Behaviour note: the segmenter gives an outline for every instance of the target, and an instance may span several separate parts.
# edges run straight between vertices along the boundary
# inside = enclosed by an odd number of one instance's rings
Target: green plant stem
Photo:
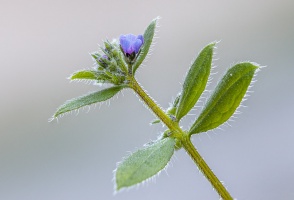
[[[199,169],[209,181],[216,190],[222,199],[226,200],[230,200],[234,199],[232,197],[220,181],[212,171],[191,142],[190,138],[191,137],[186,134],[182,141],[183,148],[184,148],[193,160],[198,167]]]
[[[177,138],[181,138],[182,134],[183,136],[183,132],[182,130],[179,126],[177,122],[172,121],[169,117],[150,97],[141,87],[134,77],[131,77],[130,80],[130,86],[140,97],[144,102],[153,112],[172,132],[172,136]]]
[[[176,138],[180,140],[184,148],[198,167],[199,169],[209,181],[223,200],[231,200],[233,199],[229,193],[212,171],[198,152],[190,140],[190,136],[186,133],[179,127],[178,122],[172,121],[168,115],[159,107],[141,87],[134,77],[130,75],[129,80],[129,87],[133,89],[136,93],[143,101],[153,112],[171,131],[170,137]]]

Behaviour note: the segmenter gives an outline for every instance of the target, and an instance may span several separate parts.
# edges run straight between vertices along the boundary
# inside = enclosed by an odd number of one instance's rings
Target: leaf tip
[[[119,191],[120,193],[123,189],[125,187],[116,183],[115,186],[115,191],[114,191],[116,195]]]
[[[256,73],[258,72],[263,68],[267,66],[262,66],[259,64],[255,62],[247,61],[243,61],[245,62],[240,62],[235,65],[235,66],[238,65],[246,65],[250,67],[251,67],[251,69]]]
[[[48,120],[49,124],[50,123],[56,120],[58,123],[59,117],[60,119],[63,115],[63,113],[57,112],[60,110],[57,110]]]
[[[117,167],[114,171],[114,187],[115,191],[120,191],[123,189],[127,189],[127,190],[145,183],[154,178],[161,173],[160,172],[166,168],[174,152],[174,148],[175,142],[172,138],[165,138],[147,144],[142,148],[136,151],[128,156],[124,158],[122,162],[117,163]]]
[[[54,115],[52,117],[48,119],[49,124],[50,123],[56,119]]]
[[[158,16],[152,20],[152,22],[157,23],[157,21],[161,19],[161,16]]]
[[[217,44],[218,44],[218,41],[214,41],[210,43],[206,46],[207,49],[211,49],[211,50],[215,49]]]
[[[250,64],[255,66],[257,71],[260,71],[262,69],[267,67],[268,66],[263,66],[255,62],[251,62],[249,61]]]

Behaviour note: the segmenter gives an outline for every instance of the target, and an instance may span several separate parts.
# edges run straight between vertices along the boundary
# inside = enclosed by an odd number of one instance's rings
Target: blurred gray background
[[[230,127],[225,125],[221,129],[193,136],[193,142],[216,174],[224,183],[233,196],[239,200],[282,199],[294,199],[294,167],[293,148],[294,133],[293,129],[294,95],[293,90],[294,78],[293,56],[294,44],[294,0],[201,1],[84,1],[30,0],[22,1],[0,0],[0,65],[1,69],[0,128],[0,200],[61,200],[65,199],[80,200],[181,199],[219,199],[216,193],[183,150],[176,152],[166,173],[162,173],[156,179],[139,187],[113,195],[113,171],[122,157],[158,136],[159,132],[165,130],[159,125],[150,126],[149,122],[155,117],[141,103],[131,91],[126,90],[108,103],[80,112],[77,116],[73,114],[49,123],[48,121],[58,106],[66,100],[102,88],[81,83],[70,83],[66,78],[73,72],[80,69],[92,67],[92,61],[88,53],[96,50],[105,38],[111,39],[127,33],[142,34],[145,28],[154,17],[161,16],[160,26],[153,52],[145,66],[140,68],[137,74],[137,79],[154,99],[165,109],[169,101],[180,91],[182,82],[192,60],[205,45],[213,41],[219,41],[214,63],[216,75],[208,89],[213,89],[221,76],[229,66],[239,61],[254,61],[265,67],[258,75],[253,89],[254,93],[244,104],[249,107],[240,109],[243,113]],[[182,125],[186,129],[199,112],[196,108],[191,116],[185,118]]]

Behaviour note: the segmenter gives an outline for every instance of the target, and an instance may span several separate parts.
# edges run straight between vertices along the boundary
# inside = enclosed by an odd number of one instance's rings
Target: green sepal
[[[196,59],[190,68],[184,82],[183,87],[179,101],[175,117],[176,117],[177,121],[181,121],[179,120],[188,113],[194,106],[205,89],[211,69],[212,58],[213,56],[213,51],[215,44],[216,43],[212,43],[208,45],[201,51]]]
[[[164,169],[170,160],[174,152],[175,140],[171,138],[163,138],[165,139],[158,140],[150,144],[148,144],[141,149],[133,153],[122,161],[122,162],[118,164],[115,175],[116,189],[117,191],[125,187],[129,187],[138,184],[155,175],[163,169]]]
[[[114,59],[116,60],[117,64],[121,71],[125,73],[126,75],[128,72],[128,70],[125,63],[123,58],[123,54],[119,51],[116,49],[113,50]]]
[[[55,118],[62,114],[75,110],[76,110],[82,107],[96,103],[105,101],[111,98],[112,97],[124,88],[126,86],[115,86],[96,92],[92,93],[76,98],[66,101],[63,105],[59,107],[53,117]]]
[[[90,53],[90,54],[94,61],[95,60],[97,62],[101,56],[98,52],[94,52]]]
[[[136,59],[136,60],[132,66],[132,71],[134,75],[137,69],[141,64],[147,55],[149,51],[154,35],[155,31],[156,25],[158,18],[157,18],[153,20],[152,21],[146,29],[143,36],[144,38],[144,43],[141,48],[140,52]]]
[[[251,63],[246,62],[244,63],[240,63],[230,68],[221,80],[213,93],[206,104],[199,117],[190,129],[189,134],[194,134],[207,131],[216,128],[225,122],[233,115],[235,111],[239,106],[251,82],[255,72],[258,68],[257,66]]]

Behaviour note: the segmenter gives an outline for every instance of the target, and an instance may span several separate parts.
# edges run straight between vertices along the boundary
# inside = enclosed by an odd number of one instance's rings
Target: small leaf
[[[76,72],[69,77],[70,80],[95,80],[99,83],[113,83],[112,78],[103,72],[101,72],[93,70],[84,70]]]
[[[165,112],[174,122],[175,118],[176,117],[174,117],[178,103],[179,101],[180,95],[179,93],[175,99],[174,99],[173,103],[170,104],[170,106]],[[162,121],[158,119],[154,119],[151,123],[151,125],[156,124],[161,122]]]
[[[160,123],[161,121],[158,119],[154,119],[151,123],[151,125]]]
[[[129,156],[121,163],[117,167],[115,176],[116,182],[116,190],[119,190],[124,187],[129,187],[139,183],[155,175],[163,169],[167,164],[170,160],[174,152],[175,139],[170,138],[164,138],[164,139],[156,141],[135,152]]]
[[[178,106],[181,95],[181,93],[179,93],[174,100],[172,104],[172,107],[177,108]]]
[[[205,88],[207,83],[211,68],[211,64],[213,55],[213,51],[215,44],[216,43],[212,43],[208,45],[201,51],[189,70],[189,71],[184,82],[178,107],[176,113],[176,117],[178,121],[190,111],[194,106],[198,100]]]
[[[72,74],[69,78],[70,80],[74,80],[78,79],[83,80],[97,80],[97,79],[99,76],[99,72],[98,72],[94,70],[81,70],[83,71],[79,71]]]
[[[196,122],[192,126],[188,134],[194,134],[207,131],[215,128],[219,126],[228,120],[233,114],[240,104],[250,84],[255,72],[258,68],[258,67],[251,63],[239,63],[229,69],[225,75],[219,83],[214,92],[208,101]]]
[[[153,20],[152,21],[146,29],[143,36],[144,38],[144,43],[141,48],[140,52],[137,58],[136,59],[135,63],[133,65],[133,73],[134,75],[137,69],[141,64],[147,55],[148,53],[153,39],[156,26],[156,25],[158,18],[157,18]]]
[[[124,88],[124,86],[116,86],[114,87],[109,88],[96,92],[92,93],[87,95],[72,99],[66,102],[60,107],[58,109],[54,115],[53,117],[55,118],[64,113],[81,108],[81,107],[93,104],[99,102],[105,101],[109,99],[119,92],[120,90]]]

